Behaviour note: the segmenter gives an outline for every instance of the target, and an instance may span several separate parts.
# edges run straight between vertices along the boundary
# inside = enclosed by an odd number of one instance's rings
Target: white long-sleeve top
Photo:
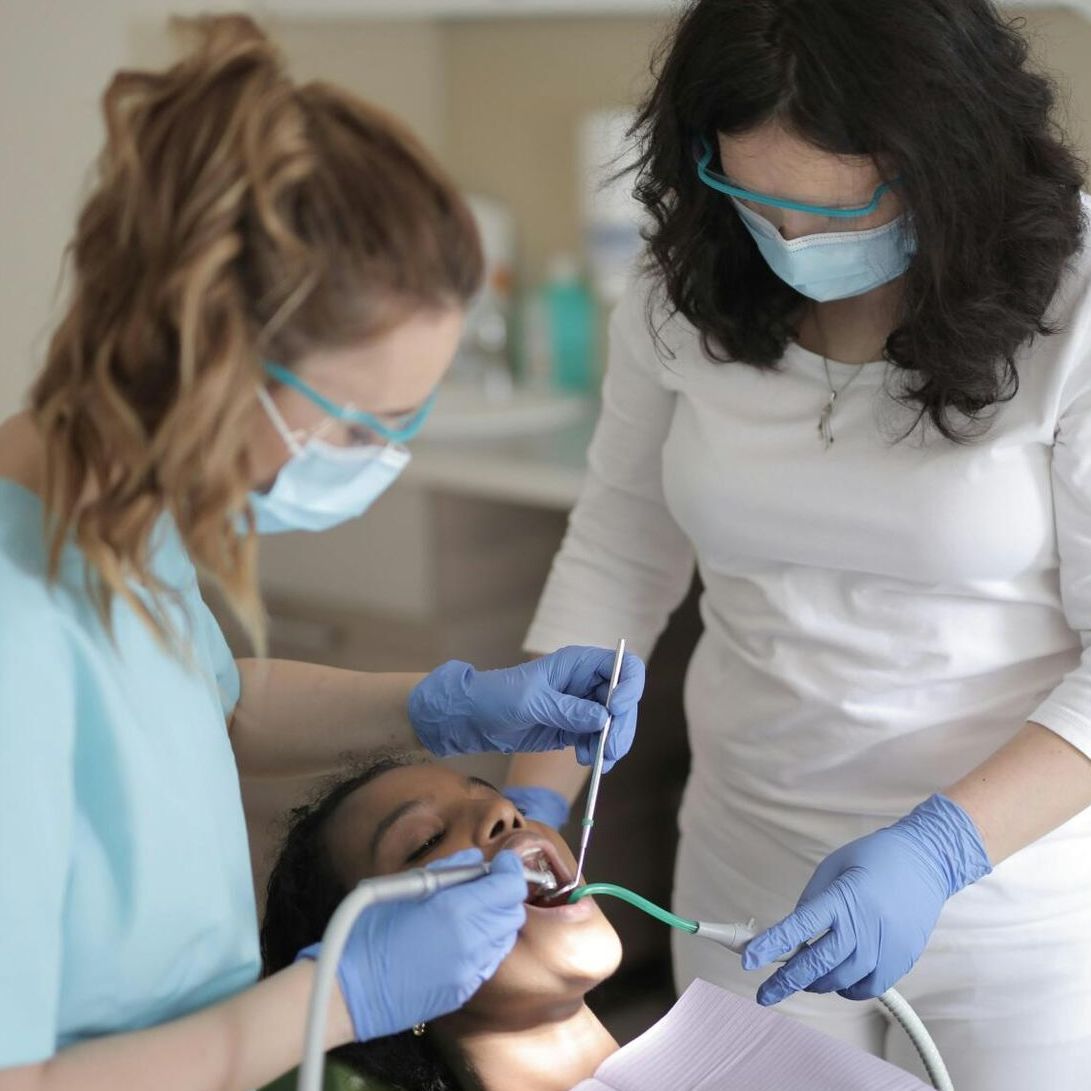
[[[972,444],[956,445],[929,428],[896,442],[914,418],[886,389],[899,378],[885,363],[828,366],[839,395],[832,419],[834,445],[824,450],[817,423],[830,394],[822,358],[792,343],[775,372],[708,358],[692,325],[669,313],[647,278],[636,281],[612,318],[602,414],[589,454],[590,472],[525,643],[536,652],[574,641],[612,646],[620,634],[646,655],[689,585],[695,558],[705,587],[701,608],[705,630],[686,678],[686,709],[694,762],[687,806],[715,815],[718,800],[775,806],[790,827],[812,832],[816,816],[836,814],[865,830],[875,817],[895,816],[975,767],[1031,718],[1091,755],[1091,649],[1091,561],[1091,256],[1086,251],[1074,261],[1049,311],[1060,333],[1036,340],[1018,354],[1019,392],[997,407],[990,430]],[[645,317],[650,295],[659,344]]]

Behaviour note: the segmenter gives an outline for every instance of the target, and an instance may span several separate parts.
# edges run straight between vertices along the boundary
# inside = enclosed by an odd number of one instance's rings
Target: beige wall
[[[583,115],[598,108],[635,104],[648,86],[650,54],[666,28],[665,21],[648,18],[612,18],[608,19],[494,20],[452,25],[446,29],[444,39],[448,77],[446,157],[459,180],[466,186],[505,199],[515,211],[527,270],[537,277],[551,252],[580,250],[576,156],[577,125]]]
[[[96,18],[77,18],[70,6],[38,0],[4,0],[0,7],[0,228],[3,268],[0,277],[0,325],[4,348],[0,361],[0,417],[13,409],[41,352],[56,287],[61,255],[71,229],[80,182],[101,138],[95,98],[111,71],[123,62],[127,47],[122,23],[113,16],[111,0],[97,1]]]
[[[1027,34],[1039,63],[1057,79],[1060,85],[1064,123],[1086,162],[1091,163],[1091,19],[1068,10],[1046,9],[1025,14]]]
[[[289,60],[293,74],[299,79],[320,79],[336,83],[399,114],[431,148],[439,149],[443,141],[443,114],[446,95],[443,35],[440,25],[420,21],[364,23],[337,19],[315,20],[288,20],[281,18],[266,24]]]

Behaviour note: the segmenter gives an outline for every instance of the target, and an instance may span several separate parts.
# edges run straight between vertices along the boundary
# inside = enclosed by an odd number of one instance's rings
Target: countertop
[[[586,473],[586,454],[599,410],[597,400],[588,399],[578,409],[570,422],[544,429],[529,429],[518,433],[485,437],[429,438],[427,428],[412,446],[413,458],[405,472],[404,481],[423,488],[562,511],[570,510],[579,496]]]

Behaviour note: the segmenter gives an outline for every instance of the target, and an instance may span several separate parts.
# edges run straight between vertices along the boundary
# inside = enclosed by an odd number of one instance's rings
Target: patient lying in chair
[[[724,1091],[919,1091],[926,1086],[899,1068],[707,983],[696,981],[666,1017],[634,1042],[619,1047],[584,1001],[587,993],[616,970],[622,954],[617,934],[592,899],[551,907],[528,893],[527,921],[513,950],[496,973],[463,1008],[428,1025],[420,1035],[412,1032],[341,1048],[333,1054],[352,1069],[406,1091]],[[526,818],[485,781],[465,777],[421,755],[401,752],[381,755],[296,814],[270,879],[262,939],[266,973],[290,964],[300,949],[318,940],[341,898],[361,879],[420,866],[464,848],[480,847],[489,858],[504,848],[515,849],[537,868],[547,866],[564,886],[576,864],[560,835]]]

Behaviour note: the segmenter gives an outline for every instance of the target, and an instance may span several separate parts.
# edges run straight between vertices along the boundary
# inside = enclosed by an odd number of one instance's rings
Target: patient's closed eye
[[[446,830],[440,830],[429,838],[410,853],[406,858],[406,863],[412,863],[418,860],[440,844],[446,834]]]

